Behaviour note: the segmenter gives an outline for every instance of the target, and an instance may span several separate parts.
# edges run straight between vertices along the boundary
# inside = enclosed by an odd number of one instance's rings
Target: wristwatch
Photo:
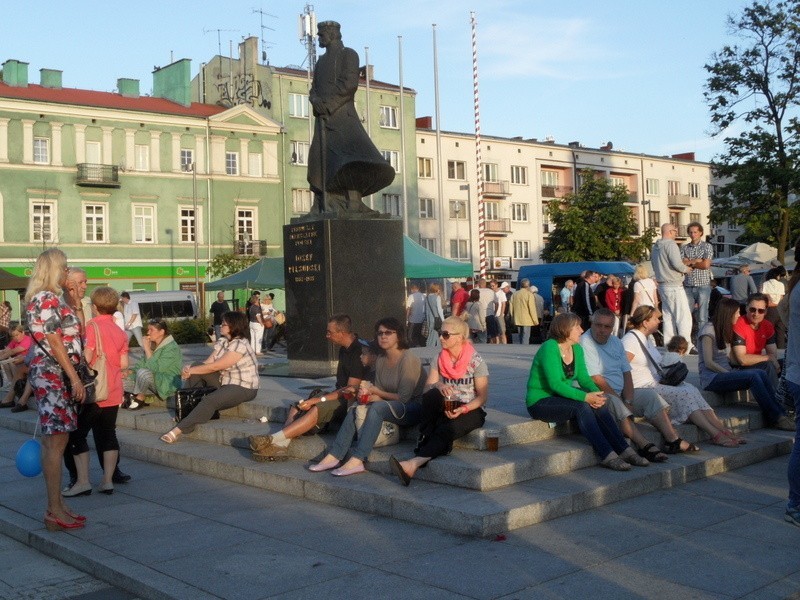
[[[320,397],[320,402],[324,403],[324,402],[328,401],[327,400],[326,396],[322,395],[324,396]]]

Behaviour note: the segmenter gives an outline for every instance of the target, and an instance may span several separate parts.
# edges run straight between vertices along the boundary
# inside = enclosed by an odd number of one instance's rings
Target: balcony
[[[555,186],[541,185],[541,193],[542,197],[547,198],[562,198],[568,194],[573,192],[573,186]]]
[[[120,188],[119,173],[119,168],[115,165],[109,165],[86,163],[78,163],[77,168],[76,184],[81,186],[102,187]]]
[[[668,207],[679,207],[677,208],[687,207],[691,205],[691,197],[687,194],[675,194],[673,195],[668,195],[667,199],[668,201]]]
[[[267,256],[267,240],[252,240],[248,241],[242,240],[236,240],[234,243],[234,247],[233,251],[235,255],[242,256]]]
[[[508,181],[485,181],[483,184],[483,196],[499,197],[503,198],[509,196],[510,194]]]
[[[485,227],[485,233],[491,235],[506,235],[511,232],[510,219],[505,217],[504,219],[486,220],[484,221]]]
[[[688,226],[686,225],[677,225],[678,232],[676,237],[679,238],[683,238],[687,239],[690,237],[688,233]]]
[[[632,192],[628,191],[628,197],[626,201],[626,203],[630,203],[637,204],[639,203],[639,197],[637,192]]]

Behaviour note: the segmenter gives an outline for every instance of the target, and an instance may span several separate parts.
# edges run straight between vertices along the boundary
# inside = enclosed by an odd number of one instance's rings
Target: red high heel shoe
[[[70,510],[65,509],[66,514],[68,515],[76,521],[81,522],[85,522],[87,519],[87,517],[83,515],[77,514],[72,513]]]
[[[48,531],[59,531],[82,528],[85,526],[85,522],[76,520],[72,523],[67,523],[62,521],[56,517],[52,513],[48,512],[44,518],[44,522]]]

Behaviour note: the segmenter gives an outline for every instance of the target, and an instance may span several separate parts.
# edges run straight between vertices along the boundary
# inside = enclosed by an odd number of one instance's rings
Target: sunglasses
[[[396,333],[396,331],[394,330],[379,330],[376,332],[377,336],[383,337],[386,337]]]
[[[444,331],[440,331],[440,337],[445,340],[447,340],[452,336],[456,336],[461,335],[460,333]]]
[[[753,314],[764,314],[766,313],[766,309],[753,307],[748,307],[748,312],[752,313]]]

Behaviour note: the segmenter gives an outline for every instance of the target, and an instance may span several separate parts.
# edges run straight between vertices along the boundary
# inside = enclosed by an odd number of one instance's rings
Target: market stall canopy
[[[768,265],[777,258],[777,249],[767,244],[758,242],[746,247],[738,253],[729,257],[719,258],[712,260],[712,267],[735,268],[746,264],[753,265]]]
[[[465,278],[473,275],[473,269],[472,264],[449,260],[429,251],[406,236],[404,236],[404,264],[405,278],[410,279]]]
[[[23,291],[28,287],[29,278],[17,276],[3,269],[0,269],[0,290],[14,290]]]
[[[285,288],[284,267],[284,257],[265,257],[248,267],[227,277],[205,284],[205,290],[210,291],[241,289]]]

